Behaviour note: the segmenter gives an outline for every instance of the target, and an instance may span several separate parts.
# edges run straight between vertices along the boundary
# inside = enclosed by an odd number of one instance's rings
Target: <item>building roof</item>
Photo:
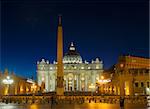
[[[82,58],[78,52],[77,52],[75,47],[72,41],[71,44],[70,44],[68,52],[64,55],[63,62],[64,63],[82,63]]]

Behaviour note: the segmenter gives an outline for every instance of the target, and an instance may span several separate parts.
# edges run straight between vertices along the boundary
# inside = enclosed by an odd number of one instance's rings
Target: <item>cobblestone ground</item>
[[[51,107],[51,105],[49,104],[16,104],[10,103],[8,104],[0,103],[0,109],[120,109],[119,104],[115,104],[101,103],[92,103],[76,104],[60,104],[56,105],[56,104]],[[125,108],[123,109],[150,109],[150,107],[148,107],[143,105],[137,104],[139,105],[135,104],[125,104]]]

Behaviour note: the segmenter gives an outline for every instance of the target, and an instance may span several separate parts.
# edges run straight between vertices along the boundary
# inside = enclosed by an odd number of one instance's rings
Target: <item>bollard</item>
[[[89,99],[89,103],[91,103],[91,99]]]
[[[5,103],[8,104],[8,100],[7,98]]]

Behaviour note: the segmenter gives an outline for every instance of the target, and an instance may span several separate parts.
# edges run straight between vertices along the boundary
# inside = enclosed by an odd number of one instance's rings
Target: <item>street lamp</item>
[[[95,90],[95,85],[92,83],[89,87],[91,90],[91,94],[93,97],[94,88]]]
[[[14,82],[13,79],[10,79],[10,76],[7,76],[2,82],[7,85],[8,85],[8,89],[7,94],[9,94],[10,85]]]

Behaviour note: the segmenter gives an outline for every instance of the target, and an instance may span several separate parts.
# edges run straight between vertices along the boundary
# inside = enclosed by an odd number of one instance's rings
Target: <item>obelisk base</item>
[[[58,88],[57,86],[56,93],[58,96],[63,96],[64,94],[64,88]]]
[[[64,87],[63,76],[57,76],[57,83],[56,94],[60,96],[63,96],[64,94]]]

